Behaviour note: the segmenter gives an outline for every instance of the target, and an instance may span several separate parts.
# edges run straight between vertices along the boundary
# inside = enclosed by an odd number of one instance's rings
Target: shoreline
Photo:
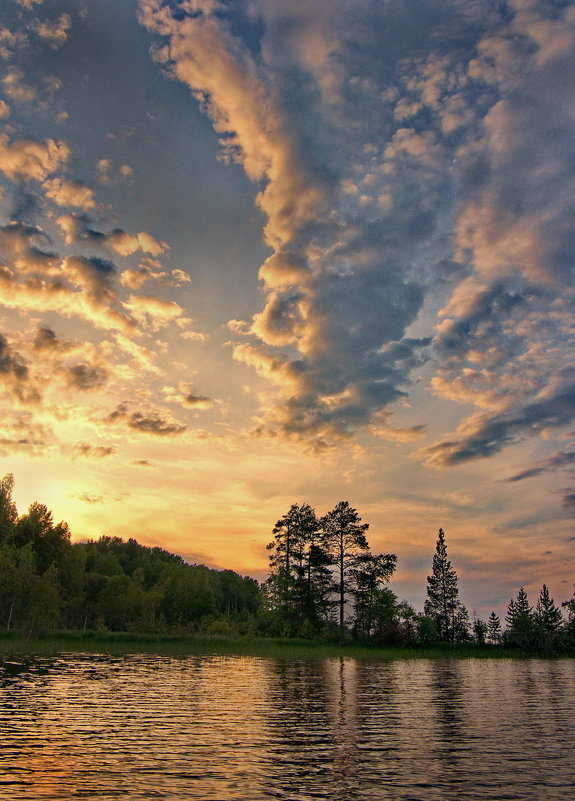
[[[575,654],[558,654],[530,653],[495,645],[481,646],[473,643],[449,644],[417,648],[411,647],[336,643],[278,638],[204,637],[196,635],[145,634],[126,632],[58,632],[48,633],[29,639],[21,632],[1,632],[0,637],[0,659],[16,654],[39,655],[53,655],[65,653],[150,654],[168,656],[206,655],[247,656],[293,659],[351,658],[383,661],[413,659],[547,659],[552,661],[562,658],[573,658]]]

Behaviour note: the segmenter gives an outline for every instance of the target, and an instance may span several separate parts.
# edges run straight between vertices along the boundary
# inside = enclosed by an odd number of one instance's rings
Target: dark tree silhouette
[[[369,552],[369,548],[365,533],[369,527],[368,523],[363,525],[356,510],[346,501],[341,501],[320,520],[326,546],[335,568],[335,576],[334,589],[337,595],[339,627],[342,634],[345,627],[345,606],[347,597],[352,589],[354,576],[353,570],[359,565],[360,559],[366,557]]]
[[[501,622],[499,617],[493,610],[487,622],[487,635],[490,643],[495,644],[499,643],[501,641],[502,633]]]
[[[505,634],[505,641],[510,645],[524,649],[528,649],[534,645],[535,639],[535,631],[533,611],[529,603],[527,593],[522,585],[518,592],[516,599],[511,599],[507,611],[506,618],[507,628]]]
[[[443,529],[439,528],[436,550],[433,558],[432,573],[427,580],[427,598],[424,609],[426,614],[435,621],[438,633],[441,640],[449,642],[465,639],[468,625],[467,611],[459,599],[458,580],[456,572],[447,556],[447,549]]]
[[[271,607],[296,629],[302,628],[305,621],[314,628],[327,618],[331,575],[329,568],[330,557],[323,545],[323,537],[320,532],[320,524],[312,507],[307,504],[293,504],[288,511],[276,524],[273,530],[274,540],[268,544],[270,574],[265,586]]]

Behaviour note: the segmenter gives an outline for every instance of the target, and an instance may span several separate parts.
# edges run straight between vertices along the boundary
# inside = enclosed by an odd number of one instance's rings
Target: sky
[[[3,0],[0,17],[0,472],[14,474],[19,513],[37,500],[70,525],[74,541],[109,535],[165,548],[195,562],[264,579],[272,527],[293,503],[310,503],[320,516],[346,499],[368,524],[371,549],[399,556],[393,591],[422,609],[438,528],[442,526],[465,604],[482,616],[504,609],[523,584],[534,602],[544,581],[558,603],[571,597],[575,578],[575,351],[573,347],[575,240],[575,3],[567,0],[349,0]]]

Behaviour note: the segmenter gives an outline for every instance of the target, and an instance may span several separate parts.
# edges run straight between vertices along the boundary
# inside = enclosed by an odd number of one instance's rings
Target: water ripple
[[[258,801],[263,799],[353,801],[458,801],[462,800],[571,801],[575,796],[575,662],[568,660],[465,660],[369,662],[341,659],[298,661],[251,657],[195,657],[183,658],[63,654],[57,657],[0,661],[0,797],[52,799],[193,799],[197,801]]]

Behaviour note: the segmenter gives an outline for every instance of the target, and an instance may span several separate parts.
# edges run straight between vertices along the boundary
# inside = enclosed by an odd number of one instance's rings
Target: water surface
[[[56,657],[12,657],[0,662],[0,799],[192,799],[199,801],[260,801],[264,799],[328,799],[335,801],[448,801],[473,800],[572,801],[575,797],[575,660],[480,660],[470,659],[363,661],[347,658],[296,660],[238,656],[195,656],[175,658],[146,655],[63,654]]]

